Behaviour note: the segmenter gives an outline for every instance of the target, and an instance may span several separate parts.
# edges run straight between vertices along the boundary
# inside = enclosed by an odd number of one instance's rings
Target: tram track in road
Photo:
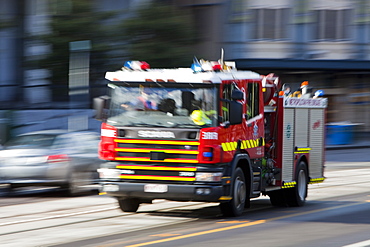
[[[28,220],[10,221],[0,226],[0,240],[3,246],[36,246],[31,244],[32,241],[38,245],[47,246],[55,242],[66,241],[68,239],[76,241],[82,238],[109,235],[116,233],[129,232],[161,226],[174,224],[191,221],[199,219],[198,215],[190,215],[197,208],[202,208],[210,203],[173,203],[163,200],[159,200],[152,204],[143,205],[143,209],[137,213],[126,213],[122,212],[116,207],[111,208],[107,207],[99,210],[84,210],[75,213],[54,215],[50,217],[42,217],[44,214],[34,217],[30,214]],[[85,234],[78,234],[82,230]],[[65,234],[63,238],[57,236]],[[33,239],[30,243],[26,239]],[[177,217],[173,216],[177,213]]]
[[[215,220],[224,220],[216,204],[199,202],[172,202],[164,200],[156,200],[151,204],[141,204],[138,213],[127,213],[120,210],[115,198],[102,195],[71,197],[48,197],[43,198],[39,196],[21,197],[21,201],[17,205],[18,196],[12,197],[6,197],[6,200],[16,200],[9,205],[1,207],[2,213],[0,217],[0,240],[3,246],[36,246],[26,241],[30,239],[39,245],[46,246],[73,242],[100,237],[106,237],[129,232],[135,232],[140,233],[142,230],[156,228],[160,226],[173,225],[200,220],[210,221]],[[348,196],[358,191],[349,191],[354,188],[370,188],[370,169],[354,169],[346,172],[330,171],[326,173],[327,179],[324,183],[317,185],[310,185],[308,202],[312,201],[307,208],[316,207],[322,203],[330,205],[338,201],[348,200],[354,202]],[[247,209],[246,217],[251,220],[257,216],[269,212],[273,215],[279,214],[279,209],[273,209],[267,197],[261,197],[253,200],[251,209]],[[294,210],[287,208],[288,212]]]
[[[215,234],[224,234],[223,232],[250,228],[257,225],[261,225],[270,224],[284,226],[288,225],[292,222],[301,220],[304,222],[308,221],[312,223],[313,219],[321,219],[324,217],[340,215],[342,211],[352,207],[364,208],[370,202],[360,201],[343,202],[331,203],[327,202],[322,204],[316,203],[310,205],[306,208],[277,208],[273,209],[270,205],[270,210],[264,210],[261,208],[253,214],[248,213],[243,216],[236,219],[230,219],[222,217],[214,217],[207,219],[199,219],[196,221],[181,222],[182,224],[168,226],[164,225],[153,227],[149,229],[141,229],[134,235],[130,232],[121,233],[98,237],[94,239],[88,239],[51,246],[65,247],[80,246],[89,246],[112,247],[125,246],[129,247],[150,246],[177,246],[177,241],[189,241],[187,246],[191,246],[190,242],[196,247],[198,242],[192,242],[194,238]],[[244,230],[245,234],[253,230]],[[198,246],[210,246],[201,244]],[[181,247],[185,242],[180,243]]]
[[[44,203],[51,204],[64,205],[63,207],[53,208],[49,210],[41,210],[36,212],[34,211],[24,210],[20,211],[25,213],[10,214],[6,215],[2,214],[0,217],[0,227],[18,224],[48,220],[60,218],[64,218],[77,216],[82,215],[94,214],[106,211],[115,210],[119,210],[117,205],[112,204],[112,200],[108,202],[113,206],[107,207],[105,206],[108,204],[102,201],[100,203],[92,205],[87,204],[83,206],[83,210],[81,210],[81,207],[76,208],[74,202],[66,202],[69,200],[83,199],[83,197],[73,198],[59,198],[50,200],[50,198],[45,198],[45,200],[35,202],[31,200],[21,204],[29,209],[33,207],[26,204],[33,204]],[[343,186],[344,184],[349,185],[353,185],[360,184],[370,181],[362,178],[361,180],[356,179],[355,182],[347,183],[349,182],[337,183],[331,185],[327,185],[323,184],[323,186],[310,188],[311,191],[327,189]],[[178,207],[174,207],[164,208],[158,211],[147,211],[141,213],[149,213],[153,215],[158,215],[162,214],[167,211],[173,211],[175,215],[176,208],[183,208],[183,205]],[[120,217],[124,215],[132,215],[132,213],[124,213],[119,211],[120,215],[116,217]],[[9,206],[2,207],[2,211],[6,211],[6,207],[11,207],[11,205]],[[166,202],[160,200],[155,203],[155,204]],[[188,211],[191,212],[191,208],[190,205]],[[208,203],[199,203],[201,204],[208,205]],[[66,207],[65,205],[71,205],[70,207]],[[101,220],[98,217],[97,220]],[[8,221],[9,218],[12,221]],[[181,214],[186,212],[182,212]],[[255,199],[258,200],[259,198]],[[1,230],[0,233],[1,236]]]
[[[0,236],[20,233],[30,231],[41,230],[47,228],[53,228],[77,224],[98,222],[99,221],[113,219],[121,219],[134,216],[141,217],[146,217],[143,215],[155,215],[159,216],[165,214],[177,212],[177,216],[189,216],[194,208],[200,208],[210,203],[203,203],[205,202],[197,203],[191,203],[191,205],[161,206],[161,205],[166,205],[166,201],[160,200],[155,203],[155,207],[160,207],[159,209],[153,210],[147,210],[136,213],[127,213],[121,212],[117,206],[106,207],[97,209],[91,209],[95,206],[89,206],[83,210],[76,211],[76,208],[66,208],[55,211],[55,210],[44,211],[39,213],[40,217],[35,217],[35,215],[31,213],[20,214],[11,216],[1,217],[0,220],[8,219],[12,219],[12,221],[0,222]],[[46,223],[44,227],[38,227],[40,222],[46,222],[46,221],[51,222],[57,222],[51,225]],[[9,227],[17,228],[17,230],[4,232],[4,228]],[[25,226],[23,225],[32,226],[19,231],[17,226]],[[56,223],[60,220],[69,222],[63,223]],[[88,216],[88,220],[83,217],[82,221],[80,216]],[[72,209],[75,212],[65,212]],[[106,216],[99,216],[99,214],[103,214]],[[53,215],[45,216],[49,214]],[[188,218],[194,218],[193,216]]]

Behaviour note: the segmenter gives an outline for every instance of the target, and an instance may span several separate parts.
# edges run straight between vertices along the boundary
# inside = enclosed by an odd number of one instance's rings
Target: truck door
[[[263,111],[262,94],[261,81],[256,81],[247,83],[245,88],[246,92],[245,108],[246,132],[246,141],[243,147],[247,149],[249,154],[252,159],[262,157],[264,154],[264,138],[264,126]]]

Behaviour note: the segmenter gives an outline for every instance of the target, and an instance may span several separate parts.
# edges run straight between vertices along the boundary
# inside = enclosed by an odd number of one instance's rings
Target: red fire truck
[[[125,212],[136,212],[141,203],[150,203],[155,199],[163,199],[179,201],[219,202],[221,211],[225,216],[239,216],[250,204],[250,199],[265,195],[269,196],[272,204],[278,206],[302,206],[306,200],[308,184],[324,182],[324,128],[327,100],[323,98],[301,97],[289,97],[279,94],[281,82],[275,74],[265,76],[249,71],[237,71],[233,62],[196,62],[189,68],[163,69],[150,69],[148,63],[136,61],[126,62],[122,70],[106,73],[110,93],[109,98],[101,98],[96,101],[97,116],[105,121],[102,124],[99,151],[100,158],[105,161],[98,170],[100,175],[101,193],[117,198],[120,208]]]

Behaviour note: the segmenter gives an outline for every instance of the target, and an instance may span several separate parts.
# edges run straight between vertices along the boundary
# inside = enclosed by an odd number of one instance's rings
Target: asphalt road
[[[370,246],[370,159],[367,154],[368,150],[329,150],[326,156],[326,179],[324,183],[310,186],[308,199],[305,207],[289,208],[277,208],[270,205],[268,197],[261,197],[252,201],[251,208],[246,210],[242,217],[226,218],[221,215],[217,204],[171,202],[159,200],[153,204],[141,206],[138,214],[124,213],[119,210],[115,200],[106,196],[90,195],[69,198],[50,190],[18,192],[11,196],[1,195],[0,200],[0,246],[100,246],[104,247],[125,246],[193,246],[211,246],[215,247],[228,246],[286,247],[291,246],[359,247]]]

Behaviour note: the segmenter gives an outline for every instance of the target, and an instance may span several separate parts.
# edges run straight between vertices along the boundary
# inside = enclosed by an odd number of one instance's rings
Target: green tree
[[[195,35],[192,26],[192,22],[191,15],[183,8],[180,9],[171,4],[166,4],[161,1],[153,1],[152,3],[141,6],[131,18],[124,20],[121,27],[127,43],[126,48],[127,56],[133,60],[143,60],[149,63],[153,67],[169,67],[190,66],[192,59],[195,54],[192,53],[195,40]]]
[[[53,93],[53,101],[68,100],[68,84],[69,60],[70,56],[69,47],[70,42],[88,40],[91,42],[90,58],[90,83],[104,78],[105,64],[110,63],[107,54],[110,48],[108,40],[111,30],[108,26],[103,25],[104,21],[115,16],[117,13],[107,12],[99,12],[94,9],[93,1],[87,0],[71,0],[67,1],[50,1],[50,10],[52,17],[50,24],[50,32],[45,35],[34,37],[32,38],[47,44],[51,47],[51,52],[43,58],[37,61],[34,66],[48,69],[51,73],[49,78],[54,88]]]

